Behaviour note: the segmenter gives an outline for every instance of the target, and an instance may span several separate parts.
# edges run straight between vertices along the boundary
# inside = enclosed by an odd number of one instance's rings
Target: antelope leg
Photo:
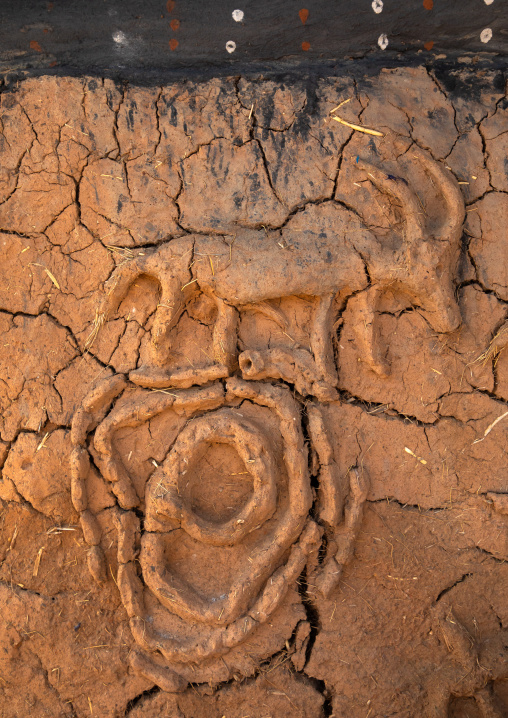
[[[337,386],[338,378],[333,355],[333,349],[331,339],[332,313],[333,307],[334,294],[331,293],[319,298],[319,303],[315,313],[314,318],[311,335],[311,346],[317,367],[324,380],[332,386]]]
[[[213,355],[216,362],[223,366],[227,367],[229,373],[234,369],[237,357],[237,342],[238,320],[238,313],[236,309],[217,297],[213,297],[216,303],[218,312],[217,318],[213,332]]]
[[[354,330],[357,337],[359,354],[360,358],[375,372],[380,376],[384,378],[390,375],[390,366],[386,359],[383,355],[376,334],[375,318],[377,307],[381,294],[381,290],[375,286],[355,297],[356,303],[356,312]]]

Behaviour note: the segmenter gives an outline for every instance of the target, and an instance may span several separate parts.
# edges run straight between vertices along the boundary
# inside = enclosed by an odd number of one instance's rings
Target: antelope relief
[[[464,202],[454,177],[421,150],[411,150],[439,193],[444,215],[433,219],[403,177],[393,175],[366,161],[357,160],[366,180],[390,198],[399,215],[401,232],[379,238],[352,209],[334,201],[322,201],[294,214],[281,229],[239,230],[236,235],[215,236],[187,235],[142,252],[116,269],[106,284],[98,313],[98,325],[112,317],[134,282],[143,275],[156,279],[160,292],[152,323],[147,359],[127,377],[119,374],[102,381],[83,401],[72,422],[72,496],[89,547],[88,565],[97,582],[107,580],[99,524],[89,509],[86,491],[91,456],[117,498],[118,569],[117,584],[138,649],[130,655],[133,668],[168,691],[183,690],[189,681],[224,681],[237,672],[249,676],[260,662],[279,649],[293,629],[285,617],[303,610],[296,588],[300,580],[309,581],[322,596],[330,596],[352,556],[369,484],[361,466],[353,466],[345,477],[338,469],[324,404],[340,401],[333,335],[348,300],[354,295],[357,312],[355,330],[362,358],[381,378],[391,371],[376,334],[376,317],[385,291],[399,292],[411,306],[418,307],[436,332],[451,332],[460,325],[460,315],[453,291],[464,215]],[[180,365],[174,334],[182,317],[198,300],[204,302],[212,329],[212,350],[200,364]],[[140,445],[136,432],[147,426],[161,437],[165,452],[147,468],[131,469],[127,460]],[[285,339],[249,345],[241,331],[242,322],[260,316]]]
[[[427,230],[425,225],[432,222],[404,178],[388,175],[382,169],[362,160],[358,163],[369,180],[392,200],[399,210],[402,222],[402,237],[381,239],[365,226],[355,212],[332,200],[313,205],[289,220],[280,231],[239,231],[235,236],[211,236],[191,235],[176,239],[152,251],[145,251],[117,270],[107,283],[98,316],[99,324],[113,314],[135,280],[143,274],[155,278],[160,286],[160,298],[152,327],[151,362],[130,373],[131,380],[138,385],[148,387],[186,387],[229,376],[239,368],[245,378],[253,379],[276,374],[290,382],[301,386],[301,393],[336,399],[337,374],[332,349],[332,328],[348,297],[363,290],[360,314],[356,323],[357,335],[365,361],[381,376],[389,373],[382,348],[376,343],[375,317],[380,297],[388,288],[399,291],[420,308],[436,333],[456,330],[460,323],[460,313],[454,294],[454,276],[459,255],[464,215],[464,200],[453,176],[421,150],[412,150],[416,160],[423,165],[431,182],[438,187],[445,207],[445,217],[440,226]],[[239,313],[250,311],[264,313],[283,328],[287,328],[287,318],[270,302],[290,295],[315,299],[315,310],[310,333],[310,351],[268,352],[263,355],[237,352],[237,328]],[[213,335],[213,363],[198,370],[171,366],[171,332],[189,301],[198,293],[203,293],[215,302],[217,314]]]

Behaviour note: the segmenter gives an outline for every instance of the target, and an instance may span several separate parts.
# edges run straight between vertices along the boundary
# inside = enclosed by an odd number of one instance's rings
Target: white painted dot
[[[117,31],[112,35],[113,41],[119,45],[124,45],[128,44],[128,40],[125,34],[121,31]]]
[[[492,4],[494,0],[484,0],[484,1],[486,5],[490,5]]]
[[[232,13],[232,17],[235,22],[241,22],[244,18],[244,12],[240,9],[235,9]]]
[[[236,49],[236,43],[233,41],[228,41],[225,46],[228,53],[233,53]]]
[[[493,34],[491,28],[486,28],[480,33],[480,38],[483,43],[488,43],[491,39]]]
[[[386,34],[381,34],[378,39],[378,44],[381,49],[384,50],[386,49],[389,43],[388,38]]]
[[[373,0],[372,4],[372,8],[375,13],[378,14],[382,12],[383,8],[383,1],[381,0]]]

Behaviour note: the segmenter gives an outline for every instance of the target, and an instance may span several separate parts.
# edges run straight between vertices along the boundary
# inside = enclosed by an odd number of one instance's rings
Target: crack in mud
[[[469,572],[462,575],[462,577],[458,579],[452,584],[442,589],[435,599],[436,604],[448,593],[454,588],[458,585],[464,582],[468,578],[472,576],[473,574]]]

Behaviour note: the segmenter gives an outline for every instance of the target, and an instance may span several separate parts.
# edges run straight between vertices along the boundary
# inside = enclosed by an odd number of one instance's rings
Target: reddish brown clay
[[[58,716],[225,718],[297,716],[496,718],[507,714],[508,538],[508,337],[506,253],[506,95],[488,71],[470,98],[450,97],[428,70],[419,67],[388,70],[354,83],[348,78],[324,78],[308,83],[230,78],[153,87],[117,86],[110,80],[40,77],[1,93],[0,176],[0,408],[0,716]],[[350,125],[332,120],[333,111]]]

